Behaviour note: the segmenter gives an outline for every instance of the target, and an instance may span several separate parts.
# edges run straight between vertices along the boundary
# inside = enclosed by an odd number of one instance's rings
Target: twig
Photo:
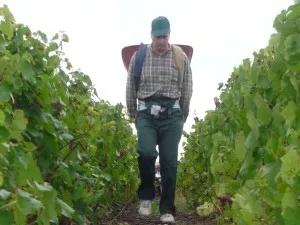
[[[113,225],[112,224],[122,213],[127,206],[128,205],[128,201],[125,205],[117,215],[110,221],[109,225]]]
[[[16,201],[12,201],[7,204],[0,207],[0,210],[7,208],[12,205],[16,203],[18,201],[14,200]]]
[[[27,225],[32,225],[38,223],[38,221],[36,220],[34,221]]]
[[[59,168],[59,166],[57,162],[52,169],[52,170],[49,171],[45,178],[46,183],[47,182],[51,179],[53,175]],[[73,146],[74,143],[72,139],[69,143],[68,141],[68,145],[70,145],[70,150],[64,157],[62,161],[64,162],[74,151],[78,145]]]

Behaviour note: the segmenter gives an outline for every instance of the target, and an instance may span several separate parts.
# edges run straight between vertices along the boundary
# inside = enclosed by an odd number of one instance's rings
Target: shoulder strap
[[[145,56],[146,56],[147,46],[146,44],[141,43],[136,53],[135,58],[134,69],[133,74],[135,81],[136,92],[137,91],[138,91],[139,84],[140,80],[140,78],[142,71],[143,64]]]
[[[178,69],[179,73],[178,85],[179,89],[181,89],[183,80],[184,70],[184,66],[186,55],[182,48],[176,45],[172,45],[172,51],[173,49],[175,63]]]

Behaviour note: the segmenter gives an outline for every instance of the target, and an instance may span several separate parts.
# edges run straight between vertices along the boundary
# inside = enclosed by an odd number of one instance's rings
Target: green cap
[[[168,36],[170,33],[170,25],[169,21],[166,17],[160,16],[156,18],[152,21],[152,27],[151,34],[154,36]]]

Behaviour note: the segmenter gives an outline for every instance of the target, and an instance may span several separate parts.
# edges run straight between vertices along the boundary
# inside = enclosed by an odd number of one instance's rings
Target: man
[[[175,205],[174,206],[177,168],[178,147],[181,137],[184,123],[188,117],[190,101],[192,94],[192,74],[188,58],[185,54],[183,58],[184,62],[183,78],[181,86],[178,85],[179,73],[174,57],[173,47],[169,44],[170,30],[170,24],[167,18],[161,16],[152,20],[151,29],[152,44],[147,45],[146,55],[144,60],[138,89],[136,90],[133,74],[136,54],[133,55],[129,65],[126,92],[126,100],[129,116],[135,120],[138,138],[138,151],[139,155],[138,160],[141,182],[138,191],[138,195],[141,201],[139,209],[139,214],[144,215],[151,215],[151,202],[155,197],[155,189],[154,185],[155,175],[155,162],[158,155],[156,148],[157,144],[159,148],[159,155],[160,169],[162,180],[162,191],[159,208],[161,216],[161,222],[170,223],[174,223]]]

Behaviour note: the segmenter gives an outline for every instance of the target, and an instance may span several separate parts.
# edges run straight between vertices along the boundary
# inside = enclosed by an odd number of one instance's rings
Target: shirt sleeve
[[[184,123],[185,122],[189,114],[190,101],[192,96],[193,90],[192,72],[191,69],[189,60],[186,57],[184,67],[184,72],[182,85],[180,101],[180,105],[183,112],[184,119]]]
[[[127,108],[130,118],[135,118],[135,117],[137,110],[137,95],[134,78],[133,77],[133,70],[134,66],[135,52],[131,59],[128,70],[128,74],[126,88],[126,102]]]

